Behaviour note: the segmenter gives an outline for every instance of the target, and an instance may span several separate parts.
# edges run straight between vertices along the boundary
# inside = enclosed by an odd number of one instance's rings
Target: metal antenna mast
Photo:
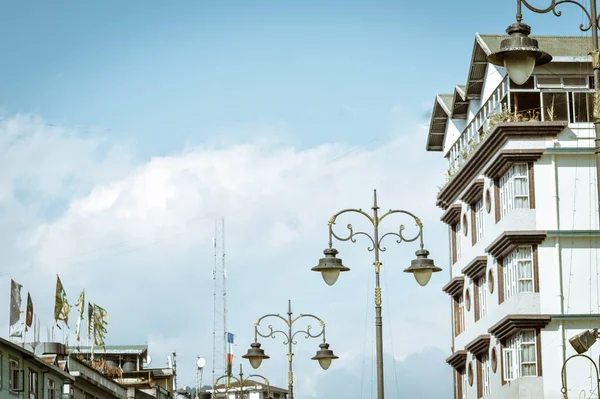
[[[215,221],[215,235],[213,239],[214,253],[214,264],[213,273],[214,291],[213,303],[214,307],[213,312],[214,317],[213,326],[213,365],[212,372],[214,381],[217,377],[226,374],[226,363],[227,343],[226,339],[227,325],[227,305],[226,282],[225,247],[225,232],[224,217]]]

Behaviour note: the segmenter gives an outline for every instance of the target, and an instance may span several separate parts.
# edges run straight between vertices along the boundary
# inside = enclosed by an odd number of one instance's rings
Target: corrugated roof
[[[115,345],[113,346],[108,346],[104,347],[100,346],[94,346],[94,354],[127,354],[142,355],[148,351],[147,345]],[[71,353],[91,353],[91,346],[84,346],[80,347],[69,347],[68,350]]]
[[[443,142],[447,124],[448,118],[450,116],[452,107],[453,95],[445,94],[447,95],[440,95],[436,96],[430,123],[428,139],[426,148],[430,151],[442,151],[443,147]]]
[[[532,38],[538,40],[538,45],[540,49],[549,53],[554,57],[576,57],[587,56],[589,52],[593,47],[592,37],[582,36],[537,36],[533,35]],[[499,50],[501,41],[509,36],[507,35],[500,35],[476,34],[476,38],[482,46],[482,48],[488,55]]]

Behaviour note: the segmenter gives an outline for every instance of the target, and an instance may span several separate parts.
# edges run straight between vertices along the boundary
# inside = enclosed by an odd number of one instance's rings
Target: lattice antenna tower
[[[213,239],[214,253],[213,284],[214,288],[213,295],[213,302],[214,306],[213,313],[214,317],[213,326],[213,366],[212,371],[213,377],[213,381],[226,373],[226,363],[227,343],[226,339],[227,325],[226,263],[225,262],[225,230],[224,217],[215,221],[215,234]]]

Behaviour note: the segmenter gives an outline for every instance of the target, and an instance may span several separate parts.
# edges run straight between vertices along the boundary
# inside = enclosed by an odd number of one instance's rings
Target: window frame
[[[39,396],[39,387],[38,372],[30,368],[29,370],[28,377],[28,387],[29,399],[37,399]]]
[[[530,164],[526,162],[520,162],[511,164],[508,170],[503,175],[498,178],[499,201],[500,212],[499,219],[503,219],[505,217],[515,209],[532,209],[533,207],[532,203],[531,182]],[[525,182],[524,187],[526,187],[527,195],[519,194],[520,195],[515,194],[515,180],[521,180]],[[516,171],[522,167],[526,174],[516,174]],[[526,204],[526,207],[518,206],[516,205],[521,203]],[[518,202],[517,199],[524,199],[525,201]]]
[[[515,295],[522,293],[536,293],[535,264],[534,266],[535,250],[534,245],[519,245],[502,259],[503,285],[504,301]],[[531,277],[525,278],[520,276],[521,265],[526,262],[529,263]],[[531,290],[521,290],[521,286],[520,282],[531,281]],[[527,250],[529,257],[525,258],[519,258],[519,250]]]
[[[57,391],[56,393],[57,388],[56,387],[56,383],[53,379],[49,378],[48,377],[47,384],[47,388],[48,394],[47,399],[57,399]]]
[[[490,355],[488,351],[487,351],[481,355],[480,359],[482,370],[482,385],[483,389],[482,390],[483,396],[487,395],[491,393],[491,382],[490,378],[491,374]]]
[[[539,331],[536,329],[523,329],[506,339],[502,349],[503,363],[503,380],[507,382],[515,380],[524,377],[536,377],[540,375],[540,366],[541,362],[538,345],[538,337]],[[534,358],[535,362],[523,362],[523,353],[524,347],[533,347]],[[524,365],[533,365],[535,372],[531,374],[524,375],[523,368]],[[526,340],[525,334],[532,334],[532,340]]]
[[[485,232],[485,224],[484,220],[485,210],[484,198],[483,197],[477,201],[474,206],[475,218],[475,224],[474,228],[476,240],[474,241],[479,242],[483,239]]]
[[[465,304],[463,292],[453,298],[454,302],[454,332],[455,336],[460,335],[465,329]]]
[[[476,279],[477,292],[478,300],[478,318],[481,319],[487,315],[487,296],[488,294],[487,277],[485,272],[484,275]]]
[[[9,358],[9,391],[14,392],[24,392],[24,372],[21,361],[13,358]]]

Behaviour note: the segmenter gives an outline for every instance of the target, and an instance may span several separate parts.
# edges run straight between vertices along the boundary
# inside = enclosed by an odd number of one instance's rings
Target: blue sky
[[[389,395],[401,390],[410,397],[451,398],[451,369],[443,363],[450,350],[449,303],[441,288],[447,281],[447,234],[434,200],[446,166],[440,154],[424,151],[429,114],[435,95],[465,83],[475,32],[501,34],[514,19],[514,2],[450,1],[411,2],[387,1],[102,1],[90,2],[3,2],[0,27],[0,113],[4,119],[0,126],[0,250],[4,257],[0,272],[0,296],[8,298],[9,276],[23,284],[33,297],[43,323],[49,327],[55,276],[58,272],[73,304],[81,287],[110,313],[108,344],[148,343],[155,360],[178,350],[181,385],[192,384],[196,354],[212,360],[212,239],[215,218],[226,217],[230,329],[237,337],[236,357],[244,353],[253,336],[252,325],[261,314],[284,311],[289,297],[298,313],[315,313],[327,321],[330,345],[341,358],[324,374],[309,360],[317,346],[301,342],[296,354],[298,399],[325,398],[341,388],[366,398],[373,393],[372,262],[365,243],[337,245],[350,272],[329,288],[311,271],[327,241],[325,224],[332,214],[347,207],[369,208],[373,187],[378,189],[382,209],[403,208],[418,214],[425,223],[426,245],[443,271],[424,290],[403,272],[416,249],[405,243],[384,256],[384,334]],[[567,3],[562,18],[523,11],[535,34],[580,35],[581,11]],[[277,385],[286,386],[283,346],[263,345],[273,359],[263,369]],[[0,320],[8,320],[7,307],[0,307]],[[433,377],[439,384],[423,384]]]
[[[235,127],[239,132],[231,140],[245,140],[247,127],[283,126],[290,140],[301,146],[314,145],[326,139],[359,144],[389,134],[388,110],[398,104],[405,112],[404,117],[418,120],[429,111],[434,93],[466,81],[466,67],[474,31],[500,33],[514,18],[513,4],[486,4],[487,12],[477,13],[483,3],[473,0],[456,3],[442,1],[405,3],[394,1],[373,2],[335,1],[208,2],[204,1],[158,2],[120,1],[43,3],[5,2],[0,42],[7,56],[0,67],[0,102],[7,112],[35,112],[51,123],[73,126],[95,126],[106,129],[103,134],[119,140],[133,139],[144,157],[177,151],[184,145],[214,140],[214,132]],[[555,17],[544,15],[534,32],[559,24]],[[566,12],[574,18],[579,12],[575,9]],[[580,34],[574,24],[570,34]]]

